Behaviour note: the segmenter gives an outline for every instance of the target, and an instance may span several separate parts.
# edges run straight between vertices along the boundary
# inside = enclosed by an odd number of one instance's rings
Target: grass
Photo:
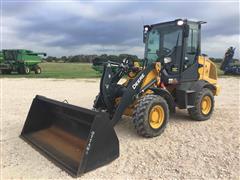
[[[13,73],[9,75],[2,75],[1,73],[1,77],[14,78],[22,77],[29,78],[61,78],[65,79],[72,78],[96,78],[100,77],[100,74],[96,71],[91,68],[91,64],[87,63],[42,63],[38,65],[42,68],[42,73],[40,74],[36,74],[32,71],[30,74],[26,75],[22,75],[15,73]]]
[[[87,63],[42,63],[40,64],[39,64],[42,69],[42,73],[40,74],[36,74],[33,72],[27,75],[20,75],[16,73],[12,73],[11,75],[0,75],[1,77],[14,78],[19,78],[23,77],[28,78],[59,78],[63,79],[78,78],[98,78],[102,75],[96,71],[92,69],[91,64]],[[224,76],[224,72],[219,69],[220,65],[220,63],[215,63],[217,67],[217,71],[219,76]]]
[[[221,70],[220,71],[220,67],[221,63],[213,63],[215,64],[217,68],[217,72],[218,76],[224,76],[224,72]]]

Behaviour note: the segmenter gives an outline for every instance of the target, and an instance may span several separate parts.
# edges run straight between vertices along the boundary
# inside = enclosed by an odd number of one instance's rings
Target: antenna
[[[142,26],[144,26],[145,25],[143,16],[141,14]]]

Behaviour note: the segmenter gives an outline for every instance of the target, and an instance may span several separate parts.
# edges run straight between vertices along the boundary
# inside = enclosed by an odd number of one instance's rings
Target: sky
[[[135,54],[142,58],[144,54],[144,45],[142,41],[143,24],[153,24],[166,21],[171,21],[180,18],[208,22],[202,26],[202,53],[209,55],[211,57],[223,57],[226,50],[229,46],[234,46],[237,50],[234,57],[239,58],[239,46],[240,42],[239,27],[239,1],[208,1],[204,0],[200,1],[176,1],[135,1],[120,0],[116,1],[99,1],[87,0],[83,1],[49,0],[17,0],[2,0],[1,7],[1,29],[2,49],[30,49],[36,51],[47,52],[48,55],[57,57],[81,54],[120,54],[124,53]]]

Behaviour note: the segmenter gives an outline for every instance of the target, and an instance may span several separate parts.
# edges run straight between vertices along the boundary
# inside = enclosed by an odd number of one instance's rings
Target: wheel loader
[[[143,40],[145,44],[145,52],[143,62],[132,61],[125,59],[121,62],[113,62],[109,61],[105,63],[103,72],[100,83],[100,90],[94,102],[93,109],[91,110],[54,100],[38,95],[34,98],[20,137],[22,138],[57,165],[65,170],[75,177],[111,162],[119,156],[119,142],[114,127],[120,120],[123,115],[132,117],[132,121],[137,133],[141,136],[148,138],[159,136],[163,132],[167,125],[170,114],[175,113],[176,108],[187,110],[191,118],[197,121],[203,121],[210,118],[214,109],[214,96],[218,95],[220,89],[217,83],[217,75],[216,66],[209,60],[207,56],[201,53],[201,27],[205,22],[201,21],[197,22],[186,20],[178,19],[173,21],[150,25],[145,25],[143,32]]]

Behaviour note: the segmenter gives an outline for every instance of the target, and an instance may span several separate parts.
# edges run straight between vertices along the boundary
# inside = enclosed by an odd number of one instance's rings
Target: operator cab
[[[199,78],[198,71],[198,58],[201,49],[200,45],[201,33],[200,35],[201,25],[206,22],[197,22],[185,20],[177,19],[177,20],[164,23],[155,24],[151,25],[144,25],[143,38],[145,45],[145,65],[151,64],[154,62],[161,62],[162,67],[161,76],[162,80],[166,83],[179,82],[183,82],[196,80]]]

